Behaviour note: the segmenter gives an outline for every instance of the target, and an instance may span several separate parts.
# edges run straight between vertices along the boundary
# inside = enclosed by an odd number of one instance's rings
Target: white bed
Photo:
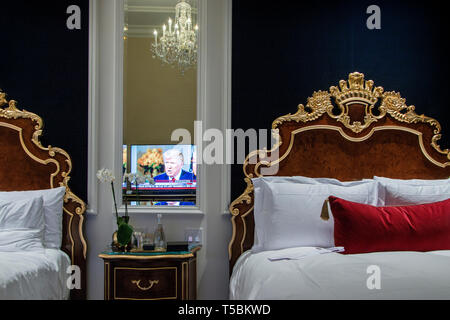
[[[244,180],[247,186],[243,193],[231,203],[230,209],[233,232],[229,245],[230,299],[450,299],[450,149],[442,149],[438,142],[441,137],[441,126],[437,120],[415,112],[415,107],[406,105],[406,100],[398,93],[375,86],[372,80],[366,80],[363,73],[354,72],[327,91],[316,91],[296,113],[281,116],[273,122],[272,129],[278,130],[277,142],[271,150],[258,150],[250,152],[243,165]],[[334,246],[344,248],[344,252],[309,255],[296,259],[291,258],[314,248],[329,248]],[[268,258],[284,258],[290,258],[269,262]]]
[[[0,300],[64,300],[69,299],[70,291],[66,283],[69,275],[66,273],[67,269],[71,264],[70,259],[67,254],[58,249],[44,249],[44,251],[37,252],[33,251],[21,252],[0,252]]]
[[[268,258],[285,252],[286,257],[303,252],[306,248],[293,248],[274,251],[267,251],[256,253],[247,251],[240,256],[235,266],[230,282],[230,300],[286,300],[311,299],[450,299],[450,251],[418,252],[378,252],[374,253],[345,255],[338,253],[332,253],[312,255],[294,260],[269,261]],[[366,272],[369,266],[378,266],[380,271],[380,288],[369,289],[366,282],[374,274]]]

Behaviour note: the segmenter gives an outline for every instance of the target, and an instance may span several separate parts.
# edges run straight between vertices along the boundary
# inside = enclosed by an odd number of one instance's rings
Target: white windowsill
[[[163,206],[158,207],[136,206],[130,207],[129,205],[128,210],[128,214],[147,214],[152,213],[156,214],[160,213],[162,214],[189,215],[204,215],[206,214],[197,207],[192,208],[186,207],[161,207]],[[118,210],[121,215],[125,214],[125,206],[121,206]]]

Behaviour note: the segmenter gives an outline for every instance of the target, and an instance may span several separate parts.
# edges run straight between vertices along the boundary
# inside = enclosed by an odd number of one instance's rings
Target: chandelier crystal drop
[[[168,27],[164,24],[162,28],[162,36],[158,37],[158,31],[154,29],[154,41],[151,48],[154,58],[158,57],[165,64],[174,66],[178,66],[182,74],[187,70],[197,64],[197,53],[198,45],[197,41],[198,35],[198,25],[193,26],[192,13],[191,5],[184,0],[182,0],[175,6],[175,21],[169,18],[168,23]]]

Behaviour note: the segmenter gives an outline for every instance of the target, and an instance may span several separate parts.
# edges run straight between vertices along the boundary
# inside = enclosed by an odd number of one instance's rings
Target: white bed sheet
[[[230,283],[230,300],[285,300],[318,299],[394,299],[450,299],[450,251],[416,252],[383,252],[347,255],[332,253],[306,256],[296,260],[269,261],[268,258],[279,254],[282,250],[261,252],[255,254],[248,251],[241,255],[234,268]],[[366,270],[370,266],[378,266],[380,271],[380,289],[369,289],[367,283],[369,277],[374,275]],[[285,249],[287,258],[291,255],[296,256],[306,248]]]
[[[67,269],[71,264],[70,258],[63,251],[56,249],[45,249],[44,251],[36,252],[0,252],[0,300],[65,300],[69,298],[70,292],[66,284],[69,274],[66,273]]]

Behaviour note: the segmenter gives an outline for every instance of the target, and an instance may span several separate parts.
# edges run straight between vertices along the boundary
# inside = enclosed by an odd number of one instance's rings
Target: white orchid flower
[[[135,183],[139,185],[140,184],[141,184],[145,183],[146,179],[146,177],[142,176],[136,176],[135,181]]]
[[[131,183],[133,183],[136,178],[136,174],[132,173],[127,173],[123,175],[123,179],[125,183],[127,180]]]
[[[103,168],[98,171],[96,177],[103,183],[107,182],[110,183],[114,181],[115,181],[115,177],[112,172],[111,170]]]
[[[103,168],[99,170],[98,171],[96,175],[100,182],[104,183],[106,182],[111,184],[112,193],[114,204],[116,220],[118,221],[119,218],[118,213],[116,200],[115,195],[114,185],[113,182],[115,181],[115,177],[112,172],[112,171],[108,169]]]

